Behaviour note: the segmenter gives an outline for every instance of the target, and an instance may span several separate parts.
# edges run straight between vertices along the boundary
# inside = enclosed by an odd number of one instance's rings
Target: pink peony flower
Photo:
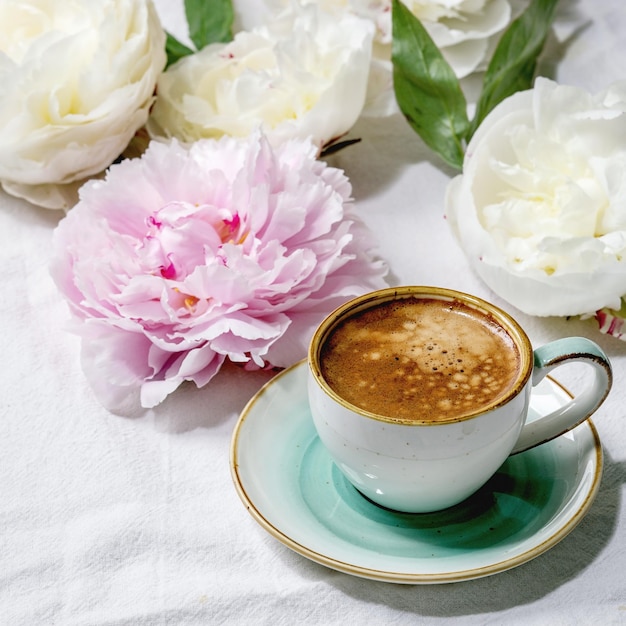
[[[293,140],[273,149],[262,135],[257,134],[245,139],[202,140],[186,148],[178,143],[152,143],[143,157],[111,166],[105,181],[92,181],[81,188],[80,201],[55,230],[52,276],[68,300],[82,340],[82,364],[87,377],[104,406],[115,407],[138,388],[143,407],[155,406],[187,379],[201,388],[217,373],[226,359],[251,367],[288,366],[304,356],[311,333],[324,316],[344,300],[384,285],[385,264],[373,257],[370,233],[354,215],[349,181],[342,172],[316,160],[316,148],[309,141]]]

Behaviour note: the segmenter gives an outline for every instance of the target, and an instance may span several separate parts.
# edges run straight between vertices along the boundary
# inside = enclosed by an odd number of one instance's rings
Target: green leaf
[[[456,75],[417,17],[399,0],[393,0],[392,9],[392,58],[395,95],[399,106],[411,126],[427,145],[436,152],[449,164],[458,169],[462,168],[464,152],[464,140],[469,128],[466,100]]]
[[[166,33],[167,37],[166,42],[167,66],[168,67],[183,57],[194,53],[194,51],[186,46],[169,33]]]
[[[185,10],[189,31],[190,38],[198,50],[211,43],[232,41],[233,35],[234,8],[231,0],[185,0]]]
[[[468,140],[489,112],[500,102],[517,91],[527,90],[532,86],[538,58],[542,51],[553,20],[558,0],[533,0],[527,9],[515,20],[510,25],[501,38],[485,73],[482,89],[469,135]]]

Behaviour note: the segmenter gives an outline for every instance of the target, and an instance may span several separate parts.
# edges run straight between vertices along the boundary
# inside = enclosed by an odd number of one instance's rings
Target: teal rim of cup
[[[339,306],[322,321],[315,331],[309,344],[308,355],[308,365],[312,374],[323,391],[336,402],[351,411],[375,420],[395,424],[416,426],[441,425],[465,421],[504,405],[521,392],[531,376],[533,367],[533,349],[529,338],[518,322],[510,315],[495,305],[474,295],[446,288],[430,286],[400,286],[385,288],[367,293],[352,299]],[[479,409],[449,418],[435,420],[392,417],[367,411],[349,402],[337,394],[328,384],[322,374],[320,364],[320,352],[326,338],[338,323],[360,312],[382,303],[410,297],[419,298],[430,298],[453,302],[457,301],[494,318],[509,334],[518,348],[520,356],[520,371],[512,387],[505,395],[486,405],[482,405]]]

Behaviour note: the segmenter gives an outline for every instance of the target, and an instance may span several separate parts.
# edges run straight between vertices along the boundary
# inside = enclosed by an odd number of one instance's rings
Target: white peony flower
[[[195,54],[183,58],[163,73],[158,82],[158,96],[148,126],[152,136],[175,137],[185,142],[228,135],[238,137],[246,136],[259,127],[274,145],[290,138],[311,138],[318,147],[324,146],[347,132],[359,116],[364,103],[371,53],[373,28],[370,22],[345,14],[336,19],[312,6],[295,6],[278,16],[267,25],[238,33],[233,41],[226,44],[212,44]]]
[[[6,191],[50,208],[68,208],[72,203],[70,198],[84,179],[101,172],[117,158],[147,118],[157,78],[165,65],[165,35],[150,0],[75,0],[71,2],[52,0],[0,0],[0,182]]]
[[[485,68],[499,37],[513,19],[511,4],[518,5],[520,0],[401,0],[415,16],[419,18],[459,78],[463,78],[477,71]],[[371,67],[365,113],[369,115],[386,115],[397,111],[393,90],[391,55],[392,35],[391,0],[299,0],[304,4],[316,4],[325,11],[337,16],[348,13],[370,21],[375,27]],[[264,0],[266,5],[274,12],[291,0]]]
[[[626,81],[614,84],[601,94],[593,95],[581,89],[538,78],[534,89],[515,94],[501,103],[488,115],[468,145],[462,174],[450,181],[446,199],[446,213],[453,231],[473,268],[493,291],[525,313],[544,316],[551,315],[563,316],[591,313],[604,307],[619,309],[621,297],[626,293]]]

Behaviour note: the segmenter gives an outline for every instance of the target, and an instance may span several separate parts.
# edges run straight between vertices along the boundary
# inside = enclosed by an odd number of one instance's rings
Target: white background
[[[443,218],[443,196],[452,173],[429,153],[401,117],[359,122],[351,134],[363,141],[333,157],[330,163],[347,171],[359,211],[379,239],[381,255],[390,263],[395,284],[434,284],[468,291],[490,299],[515,315],[536,345],[570,334],[594,338],[612,358],[616,382],[611,395],[594,420],[605,448],[605,469],[599,495],[582,523],[556,547],[525,565],[489,578],[450,585],[406,586],[367,581],[327,569],[290,551],[260,528],[239,501],[230,478],[229,444],[237,416],[251,396],[271,375],[225,367],[206,388],[183,387],[156,408],[126,416],[113,415],[100,406],[86,383],[79,364],[79,340],[63,330],[69,315],[48,274],[51,235],[61,216],[0,193],[0,247],[3,296],[0,301],[4,327],[0,403],[0,625],[46,625],[283,624],[615,624],[626,623],[626,507],[623,500],[626,475],[626,344],[599,334],[592,321],[528,318],[494,296],[470,271]],[[564,48],[552,46],[542,68],[558,80],[598,91],[623,76],[626,59],[626,13],[622,0],[577,3],[588,22]],[[161,0],[156,3],[167,29],[185,34],[180,1]],[[574,390],[583,374],[576,371],[562,375]]]

